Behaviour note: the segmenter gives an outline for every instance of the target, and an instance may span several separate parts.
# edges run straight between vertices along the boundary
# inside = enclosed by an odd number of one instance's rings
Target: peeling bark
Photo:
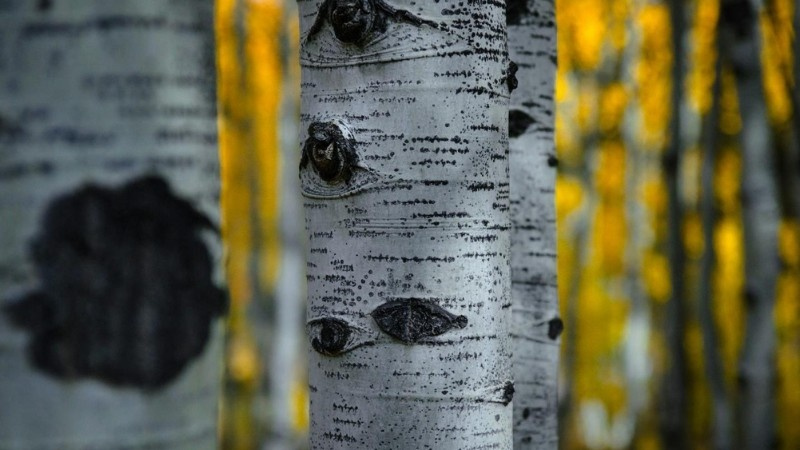
[[[318,449],[444,449],[511,448],[512,386],[510,344],[509,202],[507,139],[508,85],[505,14],[503,2],[317,1],[300,1],[302,82],[301,133],[305,157],[300,172],[308,235],[308,334],[318,351],[310,352],[311,446]],[[341,26],[352,25],[355,39]]]
[[[509,88],[515,87],[510,101],[509,124],[512,235],[511,269],[513,309],[512,336],[514,348],[514,375],[517,392],[514,407],[514,449],[553,449],[558,447],[558,400],[557,381],[559,346],[563,323],[558,316],[556,261],[556,217],[554,199],[557,160],[554,143],[554,111],[553,104],[556,61],[556,30],[554,4],[552,0],[517,0],[508,2],[508,25],[509,55],[514,64],[509,73]]]
[[[138,0],[125,2],[6,2],[0,5],[0,217],[0,405],[0,448],[27,449],[141,448],[208,449],[216,448],[216,409],[221,371],[221,322],[227,301],[221,282],[218,218],[218,179],[212,6],[206,2],[183,0],[168,3]]]

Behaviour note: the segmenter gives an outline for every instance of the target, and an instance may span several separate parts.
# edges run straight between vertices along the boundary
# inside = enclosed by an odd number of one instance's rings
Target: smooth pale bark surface
[[[512,273],[513,322],[512,329],[515,386],[514,417],[514,449],[555,449],[558,445],[557,408],[557,385],[559,338],[564,324],[558,316],[556,261],[556,219],[554,203],[555,179],[557,162],[554,145],[554,113],[553,104],[556,61],[556,30],[553,0],[519,0],[508,2],[508,24],[509,58],[517,64],[518,87],[512,92],[509,110],[509,126],[512,235],[511,269]]]
[[[218,233],[218,161],[216,138],[212,2],[196,0],[94,1],[0,1],[0,308],[0,449],[216,449],[216,410],[221,372],[221,317],[225,304],[218,261],[221,251]],[[187,341],[196,344],[191,352],[179,355]],[[36,305],[52,315],[43,314],[24,305]],[[169,374],[161,363],[173,365]]]
[[[381,16],[373,33],[356,43],[342,43],[336,36],[328,12],[342,2],[300,1],[302,86],[301,137],[305,151],[300,173],[309,239],[307,272],[309,309],[307,327],[310,343],[311,447],[317,449],[512,449],[511,420],[510,290],[507,131],[508,103],[505,8],[504,2],[414,1],[364,2]]]

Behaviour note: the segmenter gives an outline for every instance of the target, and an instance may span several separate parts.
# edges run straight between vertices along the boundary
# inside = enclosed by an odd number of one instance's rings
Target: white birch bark
[[[62,1],[14,1],[0,3],[0,309],[0,449],[212,449],[216,447],[216,410],[221,372],[221,317],[226,303],[217,259],[221,254],[218,232],[218,162],[216,136],[212,3],[198,0]]]
[[[301,137],[304,146],[300,172],[309,241],[307,272],[309,305],[307,329],[310,342],[311,447],[317,449],[510,449],[513,384],[511,380],[507,113],[508,103],[505,7],[503,2],[367,0],[300,1],[302,82]]]
[[[514,449],[555,449],[558,445],[558,428],[557,424],[558,400],[557,382],[559,346],[563,324],[558,312],[556,265],[556,219],[554,199],[557,160],[554,143],[554,85],[556,62],[556,28],[553,0],[515,0],[507,2],[509,56],[518,68],[516,75],[518,86],[512,91],[509,114],[509,128],[511,192],[512,242],[511,263],[513,314],[512,334],[514,353],[514,374],[516,393],[514,405]]]
[[[768,118],[759,56],[761,51],[759,24],[760,0],[724,0],[721,7],[721,23],[724,40],[722,46],[734,70],[742,119],[741,143],[743,168],[741,186],[745,258],[747,314],[745,335],[738,368],[740,393],[738,416],[742,447],[746,449],[772,448],[776,434],[774,391],[775,381],[775,352],[776,340],[773,314],[779,265],[777,245],[777,229],[780,217],[772,139]]]

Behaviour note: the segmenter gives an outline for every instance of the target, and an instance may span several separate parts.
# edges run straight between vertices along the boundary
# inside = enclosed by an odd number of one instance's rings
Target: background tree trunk
[[[555,181],[557,162],[554,143],[554,88],[556,57],[556,28],[553,0],[514,0],[507,3],[509,57],[519,67],[516,76],[519,85],[512,93],[509,114],[509,128],[511,192],[512,242],[511,265],[513,311],[512,334],[514,349],[514,376],[517,393],[514,405],[514,449],[553,449],[558,447],[558,392],[557,387],[559,340],[563,325],[558,308],[556,265],[556,217],[554,203]]]
[[[670,143],[664,156],[664,171],[668,193],[668,235],[666,252],[669,258],[671,294],[665,311],[664,324],[664,332],[668,355],[668,365],[661,388],[660,426],[665,446],[671,448],[688,448],[687,403],[687,389],[688,377],[685,344],[685,336],[687,321],[685,278],[685,253],[683,237],[684,216],[680,188],[680,170],[682,158],[682,114],[684,94],[685,52],[684,38],[685,28],[685,16],[684,0],[670,0],[669,5],[670,9],[673,49],[672,93],[670,131]]]
[[[721,20],[724,35],[723,48],[735,74],[742,121],[741,139],[743,172],[741,185],[746,283],[747,321],[742,352],[739,363],[739,384],[740,392],[738,416],[744,449],[772,449],[775,439],[774,385],[775,381],[775,330],[773,314],[779,259],[777,251],[777,229],[780,215],[775,174],[773,146],[764,93],[760,58],[760,44],[759,19],[760,1],[728,0],[722,3]]]
[[[214,449],[221,368],[221,317],[227,305],[217,261],[221,253],[218,229],[218,182],[212,2],[193,0],[159,0],[66,2],[57,0],[0,2],[0,279],[0,447],[6,449],[162,448],[167,449]]]
[[[311,447],[318,449],[446,449],[511,448],[512,395],[510,342],[509,203],[507,144],[508,88],[504,2],[460,2],[362,1],[353,9],[343,0],[300,1],[302,87],[301,140],[304,144],[300,172],[309,240],[307,274],[309,303],[307,328],[310,343]]]

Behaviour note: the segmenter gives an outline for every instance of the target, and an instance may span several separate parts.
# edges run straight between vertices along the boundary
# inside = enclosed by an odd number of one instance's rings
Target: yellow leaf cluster
[[[635,81],[637,88],[637,97],[642,111],[643,125],[641,131],[641,140],[647,149],[661,150],[666,140],[666,134],[670,117],[671,91],[672,87],[671,72],[673,57],[671,48],[669,12],[665,3],[650,3],[641,8],[636,21],[641,30],[642,35],[640,57],[635,70]]]

